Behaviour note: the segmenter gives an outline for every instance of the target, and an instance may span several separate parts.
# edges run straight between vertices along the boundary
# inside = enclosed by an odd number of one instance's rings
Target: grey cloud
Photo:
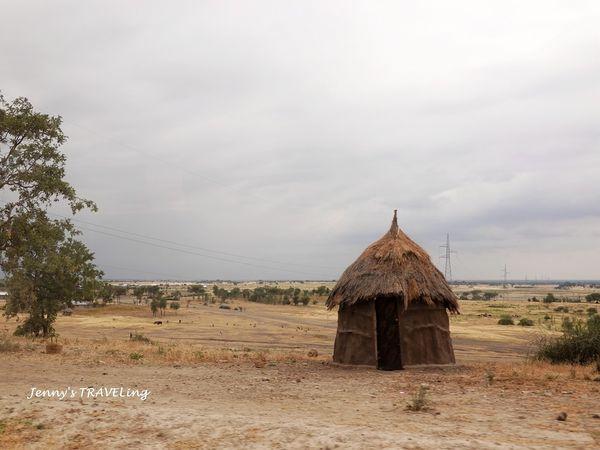
[[[334,278],[362,249],[388,229],[392,209],[398,208],[403,228],[437,260],[439,246],[448,231],[460,252],[455,272],[461,278],[496,278],[505,262],[514,274],[552,273],[555,277],[600,278],[598,252],[600,214],[596,182],[600,174],[598,119],[600,115],[599,39],[596,29],[600,12],[597,3],[513,2],[422,2],[412,5],[384,2],[180,2],[175,6],[160,2],[28,2],[4,4],[0,46],[3,57],[2,90],[7,97],[26,95],[39,109],[63,115],[68,136],[69,178],[85,196],[96,199],[102,212],[82,217],[96,223],[229,252],[306,265],[323,278]],[[305,278],[314,276],[225,262],[156,248],[85,231],[85,238],[110,277],[137,277],[145,271],[197,278]]]

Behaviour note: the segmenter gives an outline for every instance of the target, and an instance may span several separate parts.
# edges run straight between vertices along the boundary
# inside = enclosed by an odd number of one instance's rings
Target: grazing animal
[[[154,321],[154,324],[157,325],[162,325],[163,322],[161,321]]]

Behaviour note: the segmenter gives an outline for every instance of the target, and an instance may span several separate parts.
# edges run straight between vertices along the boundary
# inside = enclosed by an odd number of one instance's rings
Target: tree
[[[319,296],[324,296],[329,294],[330,290],[329,288],[323,285],[322,285],[312,291]]]
[[[200,296],[205,294],[206,291],[203,285],[194,285],[189,288],[189,292],[192,293],[193,298],[197,297],[195,296]]]
[[[10,104],[0,94],[0,192],[9,199],[0,208],[0,268],[5,274],[7,288],[10,294],[4,313],[8,318],[22,312],[30,313],[27,320],[17,328],[17,333],[46,336],[53,333],[53,323],[58,312],[77,298],[95,298],[98,278],[103,274],[93,266],[93,254],[80,242],[75,239],[78,233],[69,219],[50,219],[47,209],[53,204],[60,202],[67,205],[73,214],[85,208],[95,211],[96,207],[93,202],[78,197],[74,188],[64,179],[66,158],[59,148],[66,139],[60,127],[62,118],[36,112],[26,98],[17,98]]]
[[[552,303],[557,301],[556,297],[551,293],[548,293],[543,299],[543,303]]]
[[[117,299],[117,303],[119,303],[120,298],[125,295],[127,295],[128,289],[126,286],[113,286],[114,294],[114,298],[116,298]]]
[[[309,304],[310,300],[310,295],[309,291],[305,290],[302,292],[302,296],[301,301],[304,306],[306,306]]]
[[[79,299],[95,299],[99,293],[97,280],[102,274],[93,264],[93,254],[80,242],[74,239],[71,232],[65,230],[62,225],[39,217],[32,221],[24,221],[20,216],[12,225],[18,236],[4,252],[3,270],[7,273],[7,285],[10,295],[5,311],[7,317],[14,316],[21,312],[29,313],[27,320],[17,328],[16,333],[37,336],[47,336],[53,334],[54,330],[52,325],[59,311],[65,307],[71,306],[73,301]]]
[[[104,303],[108,303],[112,302],[114,297],[115,297],[116,291],[114,287],[111,284],[103,282],[100,286],[99,293],[100,298],[102,299]]]
[[[10,192],[12,200],[4,204],[0,210],[0,252],[11,246],[11,238],[14,234],[13,220],[20,216],[35,215],[45,210],[52,203],[64,201],[74,213],[86,208],[96,211],[96,206],[93,202],[78,197],[74,188],[64,179],[66,157],[58,148],[67,140],[60,127],[62,120],[59,116],[51,116],[35,112],[32,106],[26,98],[18,98],[9,104],[0,93],[0,191]]]
[[[600,293],[592,293],[587,295],[586,296],[585,298],[587,302],[600,302]]]
[[[483,297],[484,300],[491,300],[497,297],[498,295],[498,293],[496,292],[484,292]]]
[[[133,291],[133,295],[136,297],[138,305],[139,304],[141,304],[141,302],[145,293],[145,288],[142,286],[136,286]]]
[[[163,296],[162,292],[159,292],[159,293],[156,298],[156,299],[158,303],[158,307],[160,308],[161,312],[161,316],[164,315],[165,311],[167,307],[167,299]]]
[[[175,301],[171,301],[169,305],[170,309],[172,309],[176,312],[180,307],[180,303]]]
[[[159,304],[158,300],[154,299],[152,299],[150,303],[150,307],[153,314],[153,317],[155,317],[157,312],[159,308]]]

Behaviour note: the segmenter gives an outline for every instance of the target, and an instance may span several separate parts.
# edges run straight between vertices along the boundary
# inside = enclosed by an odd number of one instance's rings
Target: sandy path
[[[415,369],[399,372],[383,372],[367,369],[343,369],[315,362],[282,363],[258,369],[247,363],[207,364],[185,367],[137,365],[133,366],[90,366],[72,365],[50,355],[0,355],[0,411],[6,424],[29,423],[18,436],[28,436],[30,448],[243,448],[549,448],[598,448],[594,438],[600,438],[600,420],[592,418],[592,413],[600,413],[600,389],[590,381],[576,380],[567,387],[559,383],[534,386],[508,380],[486,387],[473,369],[466,367],[443,369]],[[32,386],[51,388],[98,386],[123,386],[151,389],[150,397],[144,402],[138,399],[24,399]],[[403,407],[421,382],[429,383],[433,410],[426,412],[408,412]],[[567,422],[554,420],[559,411],[568,411]],[[10,428],[3,437],[10,438]]]

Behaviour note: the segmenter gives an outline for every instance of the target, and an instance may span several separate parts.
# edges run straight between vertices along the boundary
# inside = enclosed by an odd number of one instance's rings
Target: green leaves
[[[59,148],[67,140],[60,127],[62,120],[60,116],[50,116],[35,111],[27,99],[22,97],[9,103],[0,94],[0,192],[5,193],[10,200],[0,207],[0,267],[7,277],[9,300],[4,314],[11,316],[21,312],[29,312],[29,317],[16,331],[22,334],[41,335],[46,336],[53,333],[52,325],[59,311],[79,299],[96,300],[102,287],[99,279],[103,274],[93,265],[93,255],[84,244],[74,239],[79,233],[68,219],[57,220],[49,218],[46,211],[49,206],[58,202],[65,204],[75,213],[85,208],[96,211],[96,205],[91,201],[78,197],[74,188],[64,179],[66,158]]]

